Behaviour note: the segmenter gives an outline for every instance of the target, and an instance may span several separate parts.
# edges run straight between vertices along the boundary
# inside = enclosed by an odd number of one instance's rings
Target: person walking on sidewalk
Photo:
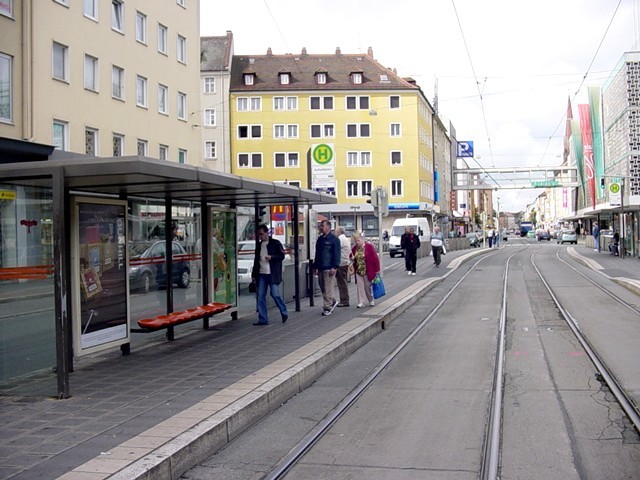
[[[418,250],[420,247],[420,240],[418,236],[414,233],[414,228],[410,228],[405,243],[405,257],[407,264],[408,275],[416,275],[417,255]]]
[[[440,226],[435,226],[433,232],[430,237],[430,241],[435,265],[438,269],[441,262],[441,256],[443,249],[444,241],[444,237],[440,230]]]
[[[323,297],[323,308],[322,315],[327,316],[331,314],[338,302],[335,300],[334,293],[336,282],[336,273],[340,264],[341,249],[339,240],[331,231],[331,223],[327,220],[321,221],[321,230],[322,234],[317,240],[315,253],[314,266],[318,274],[318,280]]]
[[[409,257],[407,253],[407,247],[406,247],[408,236],[409,238],[409,227],[405,225],[404,232],[401,237],[400,245],[403,250],[403,254],[405,263],[405,271],[410,272],[411,272]]]
[[[599,238],[600,228],[597,222],[594,222],[593,227],[592,235],[593,235],[595,242],[595,246],[594,251],[599,252],[600,248],[600,240]]]
[[[350,304],[349,292],[347,283],[349,274],[348,272],[349,268],[351,253],[351,241],[346,237],[344,227],[338,226],[336,229],[336,233],[340,242],[341,252],[340,265],[338,268],[336,275],[336,281],[338,288],[340,300],[337,306],[340,307],[348,307]]]
[[[358,295],[358,301],[357,308],[363,308],[365,299],[373,307],[375,303],[373,296],[371,283],[381,269],[379,257],[375,247],[371,243],[366,241],[363,235],[357,232],[354,235],[355,244],[352,250],[353,263]]]
[[[488,247],[491,248],[493,247],[495,234],[495,230],[490,226],[488,231],[487,234],[488,243]]]
[[[258,226],[257,232],[258,238],[256,244],[254,263],[252,271],[252,279],[253,283],[257,284],[257,299],[258,321],[252,325],[269,325],[267,310],[266,299],[267,289],[269,288],[270,294],[279,310],[281,314],[282,323],[286,322],[288,318],[288,313],[287,308],[281,296],[279,286],[282,281],[282,263],[285,257],[284,249],[280,241],[269,236],[267,226],[263,224]]]

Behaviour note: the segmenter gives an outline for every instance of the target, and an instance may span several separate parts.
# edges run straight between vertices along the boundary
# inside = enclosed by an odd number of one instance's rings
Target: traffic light
[[[256,215],[258,219],[263,219],[267,212],[267,207],[263,206],[256,206]]]
[[[604,190],[605,188],[605,179],[604,177],[600,179],[600,188]]]
[[[370,204],[374,207],[374,211],[378,206],[378,191],[376,190],[372,190],[372,191],[366,194],[366,195],[370,197],[370,198],[365,201]]]

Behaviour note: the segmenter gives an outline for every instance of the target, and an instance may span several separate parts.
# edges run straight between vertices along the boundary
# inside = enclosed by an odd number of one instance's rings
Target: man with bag
[[[430,237],[430,241],[435,265],[438,269],[441,262],[441,254],[443,253],[444,245],[444,237],[440,230],[440,226],[435,226],[433,232]]]

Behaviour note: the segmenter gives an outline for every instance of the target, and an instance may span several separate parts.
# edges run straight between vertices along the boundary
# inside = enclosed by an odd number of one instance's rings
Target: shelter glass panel
[[[51,372],[56,363],[55,336],[55,314],[53,272],[52,198],[51,181],[45,179],[37,186],[33,185],[0,183],[0,295],[3,301],[3,313],[0,318],[0,384],[6,385],[26,376],[41,372]]]

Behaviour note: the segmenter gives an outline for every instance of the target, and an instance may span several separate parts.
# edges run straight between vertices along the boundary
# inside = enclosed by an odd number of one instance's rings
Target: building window
[[[287,138],[298,138],[298,125],[287,125]]]
[[[324,134],[324,138],[334,138],[335,134],[335,128],[333,124],[324,124],[323,127]]]
[[[68,81],[68,54],[69,48],[66,46],[56,42],[53,42],[52,55],[52,68],[53,78],[64,81]]]
[[[361,182],[361,192],[363,196],[371,194],[373,182],[370,180],[364,180],[362,181]]]
[[[168,28],[162,24],[158,24],[158,52],[165,54],[167,54]]]
[[[293,110],[297,110],[297,97],[273,97],[273,111]]]
[[[169,147],[165,145],[160,144],[159,147],[158,153],[160,161],[161,160],[168,160],[168,151]]]
[[[261,97],[250,97],[252,98],[244,97],[237,97],[237,111],[246,111],[250,109],[252,111],[261,111]]]
[[[322,125],[310,125],[310,137],[313,138],[321,138],[322,136]]]
[[[392,151],[390,155],[391,166],[395,166],[402,165],[402,152],[398,151]]]
[[[354,138],[361,137],[365,138],[370,137],[370,124],[347,124],[347,138]]]
[[[12,82],[12,57],[0,53],[0,121],[4,121],[11,122],[12,120],[13,87]]]
[[[333,110],[333,97],[325,97],[311,96],[310,99],[310,110],[319,110],[321,109],[326,110]]]
[[[273,110],[276,111],[281,111],[285,110],[285,98],[283,97],[274,97],[273,100]]]
[[[359,196],[358,191],[359,182],[354,180],[352,181],[347,181],[346,184],[347,193],[347,197],[355,197]]]
[[[346,109],[351,110],[359,109],[364,110],[369,110],[369,96],[346,96]]]
[[[177,115],[180,120],[186,120],[187,97],[185,93],[178,92],[177,101]]]
[[[181,164],[186,164],[187,162],[187,151],[184,149],[178,149],[178,163]]]
[[[13,0],[1,0],[0,3],[0,14],[3,15],[13,18],[13,14],[12,10],[13,4]]]
[[[250,138],[254,139],[262,137],[261,130],[261,125],[238,125],[238,139],[246,139]]]
[[[237,110],[240,111],[247,111],[248,109],[248,98],[246,97],[241,97],[237,98]]]
[[[143,107],[147,108],[147,79],[141,76],[136,76],[136,102],[137,106]]]
[[[274,158],[274,164],[275,168],[299,168],[299,154],[296,152],[290,152],[288,153],[275,153]]]
[[[117,99],[124,100],[124,69],[113,65],[112,70],[112,97]]]
[[[205,126],[216,126],[216,110],[214,109],[205,109],[204,114],[204,122]]]
[[[363,82],[363,76],[361,72],[353,72],[351,75],[352,83],[355,84],[362,84]]]
[[[98,11],[97,4],[98,0],[84,0],[84,16],[94,20],[98,20]],[[2,3],[0,1],[0,6]]]
[[[297,110],[298,108],[298,97],[292,96],[286,98],[287,104],[287,110],[292,111]]]
[[[90,128],[85,128],[85,154],[93,156],[97,156],[98,152],[98,130]]]
[[[217,158],[216,149],[216,142],[214,141],[208,141],[206,142],[205,143],[205,158],[210,159],[215,159]]]
[[[168,114],[168,87],[164,85],[160,84],[158,87],[158,112],[164,114]]]
[[[280,73],[279,78],[280,76],[280,84],[283,85],[288,85],[290,82],[290,74],[288,73]]]
[[[347,153],[347,167],[372,166],[372,155],[370,151],[366,151],[360,152],[352,151]]]
[[[214,94],[215,92],[215,78],[213,77],[205,77],[203,81],[204,85],[204,93],[207,94]]]
[[[254,84],[254,78],[255,74],[244,74],[244,83],[245,85],[250,86]]]
[[[285,125],[274,125],[274,138],[277,139],[281,138],[285,138]]]
[[[98,59],[94,57],[89,55],[85,55],[84,68],[84,88],[93,91],[98,91]]]
[[[68,150],[68,123],[63,121],[55,120],[53,122],[53,144],[56,149],[65,151]]]
[[[326,84],[327,82],[327,74],[322,72],[318,72],[320,73],[316,73],[316,78],[317,84]]]
[[[261,109],[261,98],[259,97],[252,97],[250,100],[250,107],[251,111],[260,111]]]
[[[136,12],[136,40],[146,45],[147,41],[147,16],[140,12]]]
[[[122,0],[112,0],[111,13],[111,25],[113,29],[119,32],[123,32],[124,26],[124,4]]]
[[[400,108],[400,96],[394,95],[389,97],[389,108],[392,109],[396,109]]]
[[[286,154],[284,153],[275,153],[274,156],[274,164],[275,168],[285,168],[286,166]]]
[[[401,135],[401,128],[400,123],[391,123],[390,126],[390,136],[393,137],[400,137]]]
[[[239,153],[238,156],[238,168],[262,168],[262,153]]]
[[[403,196],[402,180],[391,180],[391,196],[394,197],[398,197]]]
[[[124,136],[119,134],[113,134],[112,142],[113,146],[113,150],[112,152],[114,157],[121,156],[125,155],[124,154]]]
[[[147,156],[148,152],[148,143],[147,141],[142,139],[138,139],[137,142],[137,155],[140,156]]]
[[[182,36],[178,35],[177,38],[177,60],[181,63],[186,63],[186,38]]]

